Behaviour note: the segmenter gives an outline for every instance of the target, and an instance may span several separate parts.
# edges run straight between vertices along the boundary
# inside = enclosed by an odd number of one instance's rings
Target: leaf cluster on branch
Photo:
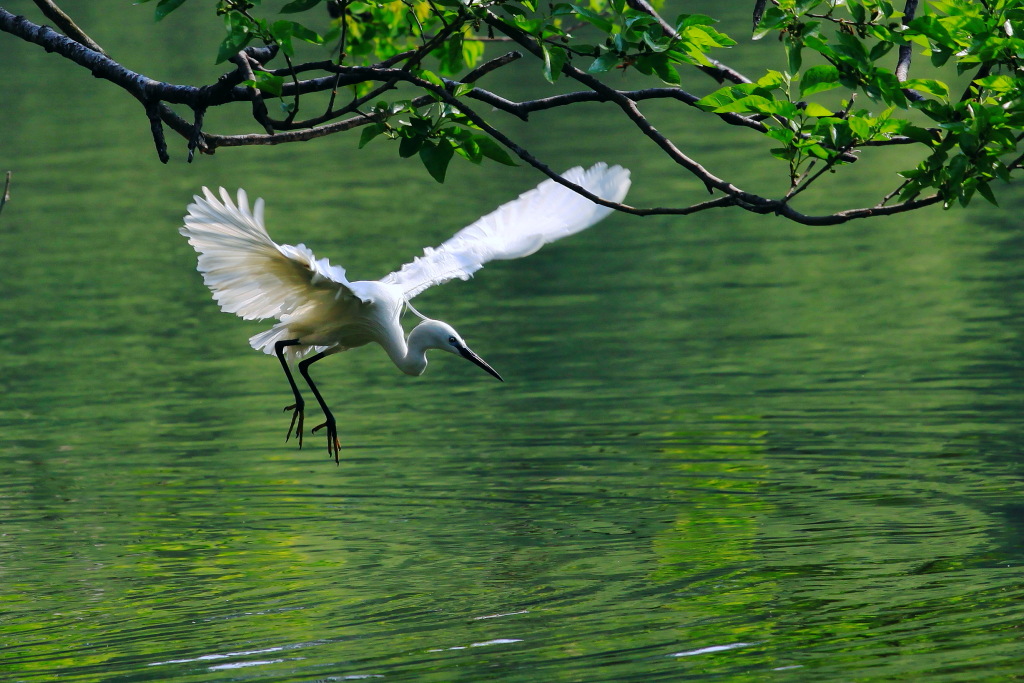
[[[1024,84],[1020,61],[1024,51],[1024,0],[906,0],[899,6],[885,0],[758,0],[750,3],[754,29],[744,42],[774,35],[785,52],[787,68],[747,76],[719,60],[740,42],[717,29],[714,18],[687,13],[668,21],[649,0],[578,0],[577,4],[531,0],[291,0],[277,13],[264,13],[259,0],[217,0],[216,11],[226,30],[215,59],[233,65],[214,83],[197,86],[160,82],[126,68],[94,42],[51,0],[34,0],[58,31],[0,9],[0,30],[54,52],[130,92],[145,108],[160,159],[168,161],[165,126],[188,140],[189,157],[224,147],[294,142],[359,130],[361,147],[376,139],[393,139],[402,158],[418,157],[439,183],[456,155],[472,162],[525,163],[599,203],[636,215],[685,214],[726,206],[779,215],[806,224],[839,224],[856,218],[905,212],[938,203],[967,205],[976,194],[995,204],[997,182],[1009,182],[1024,160],[1018,147],[1024,137]],[[637,207],[601,200],[563,178],[506,132],[508,116],[525,121],[536,111],[566,110],[585,102],[601,102],[618,110],[639,137],[705,186],[712,197],[675,206]],[[789,184],[781,196],[763,196],[715,174],[652,124],[641,108],[656,99],[706,112],[709,125],[734,125],[767,139]],[[837,173],[876,147],[913,146],[924,160],[895,174],[892,188],[873,205],[821,215],[804,214],[794,206],[799,196],[828,174]],[[523,58],[535,62],[539,90],[560,79],[571,82],[570,91],[517,101],[485,86],[487,75]],[[208,109],[240,103],[248,107],[261,132],[218,134],[204,129]],[[609,72],[631,69],[650,80],[650,87],[628,91],[612,86]],[[140,0],[153,3],[158,21],[189,0]],[[705,91],[694,94],[680,85],[691,71],[707,76]],[[302,44],[323,51],[323,60],[297,61]],[[955,69],[960,91],[932,76]],[[931,77],[912,77],[914,60],[924,60]],[[192,115],[185,119],[174,108],[186,107]]]

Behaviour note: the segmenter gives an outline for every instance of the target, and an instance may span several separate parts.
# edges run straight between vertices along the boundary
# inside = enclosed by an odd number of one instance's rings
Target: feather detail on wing
[[[257,198],[250,212],[246,191],[239,189],[236,205],[226,190],[221,187],[219,200],[208,188],[203,187],[204,197],[195,196],[180,232],[198,252],[198,269],[223,311],[236,314],[245,319],[283,318],[315,300],[330,297],[335,299],[356,298],[342,268],[331,264],[325,259],[318,260],[305,245],[277,245],[269,236],[264,225],[264,201]]]
[[[406,298],[410,299],[431,286],[456,278],[467,279],[489,261],[513,259],[530,255],[546,244],[583,230],[593,225],[614,210],[597,204],[548,178],[538,186],[473,223],[436,248],[426,248],[423,255],[382,279],[384,283],[398,285],[404,290]],[[621,202],[630,187],[629,171],[621,167],[599,163],[584,171],[580,166],[563,173],[564,178],[609,201]]]

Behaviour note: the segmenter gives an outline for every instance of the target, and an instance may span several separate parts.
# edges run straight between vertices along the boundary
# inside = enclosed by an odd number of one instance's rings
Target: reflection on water
[[[284,241],[304,241],[361,277],[377,277],[537,179],[524,170],[455,168],[443,190],[387,147],[356,154],[347,140],[301,149],[235,150],[188,165],[156,165],[139,114],[47,55],[4,41],[4,60],[32,67],[2,76],[29,99],[41,97],[23,79],[61,82],[63,107],[0,103],[1,164],[15,171],[15,199],[0,217],[2,356],[0,372],[0,670],[5,680],[610,680],[978,680],[1012,676],[1024,663],[1019,643],[1023,523],[1021,464],[1023,242],[1010,196],[1001,210],[925,214],[829,229],[805,228],[727,211],[687,220],[617,218],[520,262],[490,265],[473,280],[424,293],[419,308],[453,323],[508,380],[501,386],[457,360],[437,357],[420,380],[401,376],[378,349],[358,349],[317,365],[317,377],[342,421],[342,465],[330,463],[319,439],[284,444],[290,395],[275,361],[248,350],[246,338],[261,327],[216,312],[176,229],[190,195],[201,184],[243,185],[268,199],[271,230]],[[627,140],[609,139],[596,115],[547,145],[567,165],[604,159],[634,167],[642,200],[672,193],[674,180]],[[396,186],[423,199],[414,206],[392,202]],[[99,42],[127,52],[127,39],[110,34]],[[588,137],[603,146],[579,156]]]

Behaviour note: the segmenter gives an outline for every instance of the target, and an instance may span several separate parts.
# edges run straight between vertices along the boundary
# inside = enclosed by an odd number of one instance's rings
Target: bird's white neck
[[[382,345],[393,362],[403,373],[414,376],[422,375],[427,365],[426,348],[426,339],[417,334],[418,326],[410,332],[407,340],[400,335],[395,335]]]

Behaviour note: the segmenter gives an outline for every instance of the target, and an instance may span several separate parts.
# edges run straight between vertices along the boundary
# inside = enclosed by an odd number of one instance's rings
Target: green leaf
[[[293,36],[305,42],[318,45],[324,43],[323,39],[319,34],[303,25],[295,22],[293,22],[292,33]]]
[[[518,165],[505,149],[491,138],[486,136],[481,135],[474,138],[474,139],[483,155],[499,163],[510,166],[516,166]]]
[[[919,126],[911,125],[906,125],[901,128],[900,133],[909,138],[918,142],[930,145],[936,141],[936,134],[930,130]]]
[[[976,187],[977,191],[988,201],[993,205],[998,206],[998,203],[990,186],[987,181],[980,181]]]
[[[382,123],[369,124],[362,130],[359,143],[357,148],[361,149],[373,139],[385,131],[385,127]]]
[[[642,35],[643,42],[654,52],[664,52],[672,45],[672,38],[665,36],[659,26],[651,26]]]
[[[757,95],[764,99],[772,99],[771,89],[776,89],[774,85],[770,88],[762,87],[762,82],[771,84],[775,82],[773,74],[777,74],[784,78],[782,73],[770,70],[758,83],[746,83],[726,86],[702,98],[695,103],[697,107],[707,111],[716,111],[723,107],[749,95]]]
[[[947,85],[939,81],[931,79],[909,79],[903,82],[904,87],[931,94],[948,101],[950,93]]]
[[[438,75],[428,70],[424,69],[416,73],[420,78],[427,81],[432,84],[439,87],[444,87],[444,82]]]
[[[812,156],[825,160],[830,159],[833,155],[827,150],[819,144],[813,144],[806,147],[804,151]]]
[[[963,179],[969,166],[969,161],[966,156],[959,154],[952,158],[947,168],[951,184],[959,184]]]
[[[460,140],[455,145],[455,152],[462,156],[471,162],[478,165],[482,162],[483,156],[475,139],[471,137],[472,138]]]
[[[761,20],[753,34],[753,39],[758,40],[775,30],[783,28],[789,20],[788,16],[778,7],[773,6],[768,8],[762,16]]]
[[[653,60],[653,67],[655,72],[662,81],[671,85],[679,85],[681,81],[679,73],[675,67],[670,62],[668,58],[664,55],[657,55],[658,58]]]
[[[420,151],[423,146],[426,139],[418,135],[413,135],[407,137],[403,136],[400,141],[399,150],[399,155],[403,158],[408,158]]]
[[[834,46],[833,52],[845,61],[853,63],[858,70],[863,71],[869,71],[871,66],[867,50],[863,42],[856,37],[846,33],[841,32],[837,34],[838,45]]]
[[[711,26],[717,21],[707,15],[697,14],[681,14],[676,18],[675,27],[678,33],[688,26]]]
[[[522,31],[532,35],[538,35],[545,25],[544,19],[529,19],[521,15],[514,15],[512,18],[513,24]]]
[[[218,48],[217,63],[221,63],[232,57],[245,47],[253,37],[251,24],[248,19],[235,11],[225,15],[225,22],[228,30],[228,34]]]
[[[433,128],[433,122],[428,118],[420,116],[415,116],[410,118],[408,127],[418,135],[422,137],[425,137],[432,134]]]
[[[254,71],[255,80],[252,85],[260,90],[275,96],[281,96],[283,84],[285,80],[284,77],[279,76],[262,71]]]
[[[834,66],[829,64],[815,66],[806,70],[801,77],[800,82],[800,96],[805,97],[820,92],[826,91],[835,88],[839,86],[839,76],[838,69]]]
[[[868,140],[871,136],[871,126],[870,122],[861,117],[853,115],[849,115],[847,119],[851,132],[860,140]]]
[[[445,179],[446,171],[454,153],[454,149],[447,140],[441,140],[437,144],[427,141],[422,146],[419,151],[420,158],[430,175],[439,183],[443,183]]]
[[[757,82],[757,86],[771,90],[777,89],[785,86],[787,81],[787,75],[777,70],[769,69]]]
[[[705,111],[714,111],[720,107],[724,106],[733,102],[737,99],[730,87],[724,87],[702,98],[695,102],[695,106]]]
[[[175,10],[183,4],[186,0],[160,0],[157,5],[154,12],[155,20],[159,21]]]
[[[573,5],[572,8],[577,14],[579,18],[589,23],[605,33],[611,33],[614,27],[612,22],[600,14],[580,5]]]
[[[280,9],[279,12],[283,14],[300,12],[305,11],[323,2],[323,0],[293,0]]]
[[[765,130],[765,135],[788,145],[793,141],[797,134],[788,128],[772,127]]]
[[[1006,74],[998,74],[981,78],[977,78],[974,82],[980,86],[989,89],[1002,93],[1011,92],[1020,86],[1020,82]]]
[[[756,113],[782,116],[788,118],[796,118],[799,114],[799,110],[792,102],[781,100],[775,100],[759,95],[748,95],[726,105],[714,109],[714,113],[725,113],[729,112],[742,113]]]
[[[786,39],[785,44],[787,56],[788,73],[795,74],[800,71],[802,64],[802,51],[803,45],[802,41],[798,40]]]
[[[607,51],[595,59],[588,69],[588,73],[603,73],[608,71],[614,67],[619,63],[619,57],[615,54]]]
[[[544,58],[544,68],[543,73],[546,80],[551,83],[555,82],[561,73],[561,70],[567,59],[567,55],[565,50],[559,47],[550,45],[542,42],[541,46]]]
[[[966,131],[957,136],[957,141],[960,148],[967,155],[972,156],[979,151],[980,141],[977,135],[969,131]]]
[[[869,54],[869,58],[872,62],[877,61],[883,57],[889,52],[890,52],[893,46],[893,42],[877,42],[872,48]]]
[[[811,102],[806,104],[804,111],[807,115],[819,118],[835,116],[833,112],[819,103]]]
[[[287,41],[292,37],[314,44],[322,44],[323,40],[317,33],[296,22],[288,20],[280,20],[275,22],[268,27],[272,36],[280,43]]]

